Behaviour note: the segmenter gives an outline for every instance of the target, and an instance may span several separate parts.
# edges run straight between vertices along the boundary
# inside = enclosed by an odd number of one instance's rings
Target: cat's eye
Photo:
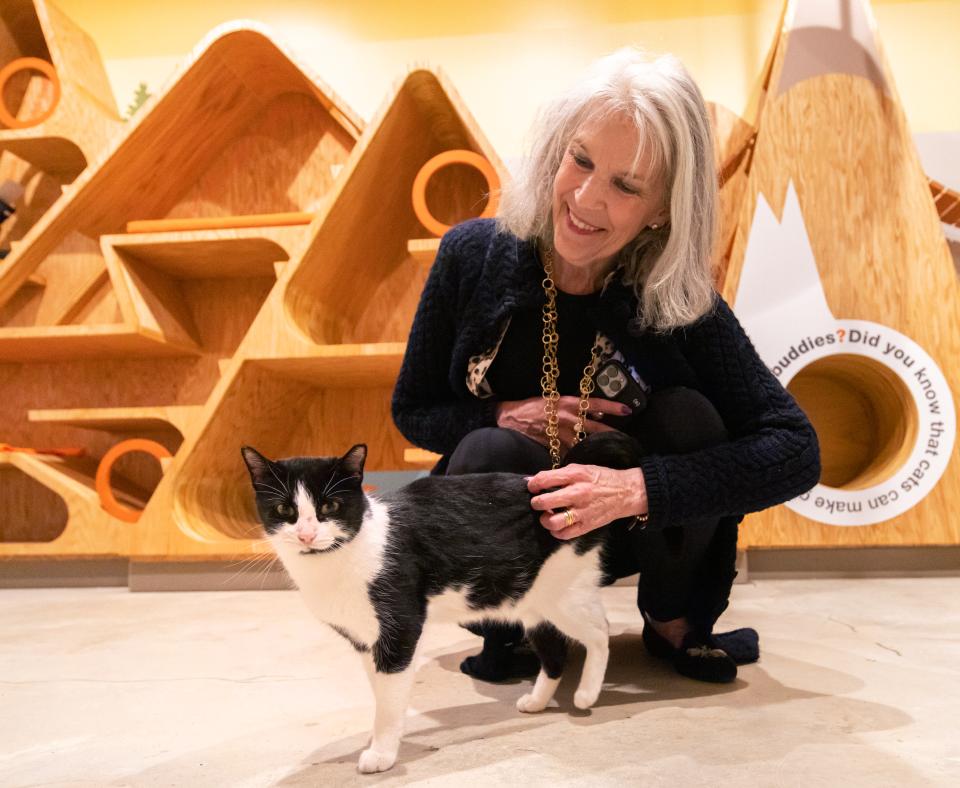
[[[339,502],[335,499],[331,499],[324,502],[321,508],[321,514],[325,515],[329,515],[335,513],[339,508]]]
[[[284,518],[288,518],[294,516],[295,510],[292,505],[285,503],[281,503],[276,506],[274,510],[277,515]]]

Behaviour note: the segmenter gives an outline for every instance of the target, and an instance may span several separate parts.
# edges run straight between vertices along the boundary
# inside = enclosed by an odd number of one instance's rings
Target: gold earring
[[[651,229],[655,230],[659,228],[659,225],[655,223],[652,223],[650,226]]]

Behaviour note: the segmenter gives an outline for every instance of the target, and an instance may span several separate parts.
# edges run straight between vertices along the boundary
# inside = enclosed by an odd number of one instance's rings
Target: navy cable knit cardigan
[[[635,329],[636,299],[630,287],[613,282],[605,288],[594,315],[598,326],[654,389],[680,384],[700,391],[717,409],[731,435],[728,443],[682,455],[647,455],[640,463],[647,489],[651,529],[706,518],[742,515],[784,502],[810,489],[820,478],[818,438],[804,413],[764,365],[728,305],[718,295],[713,311],[689,326],[663,334]],[[494,220],[473,220],[456,226],[444,236],[418,306],[392,402],[393,417],[401,433],[415,445],[448,456],[465,435],[476,428],[496,426],[496,399],[478,399],[465,387],[468,359],[496,345],[506,320],[518,308],[543,304],[542,269],[533,244],[496,230]]]

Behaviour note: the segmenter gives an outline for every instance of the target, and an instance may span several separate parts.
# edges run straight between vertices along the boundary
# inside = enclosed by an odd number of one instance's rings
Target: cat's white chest
[[[309,610],[321,621],[339,629],[353,640],[370,648],[380,636],[380,624],[369,598],[369,585],[382,568],[387,519],[386,508],[374,499],[368,499],[370,509],[356,538],[332,555],[302,555],[298,547],[275,542],[277,552],[298,588]]]

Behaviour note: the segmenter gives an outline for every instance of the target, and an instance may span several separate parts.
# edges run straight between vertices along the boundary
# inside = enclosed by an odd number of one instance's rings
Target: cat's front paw
[[[536,698],[533,693],[528,693],[519,698],[516,703],[516,706],[519,711],[526,713],[535,713],[543,711],[548,703]]]
[[[359,772],[367,774],[385,771],[391,768],[396,761],[397,753],[386,753],[377,751],[372,748],[369,748],[361,753],[358,763],[358,768]]]
[[[599,691],[581,690],[578,689],[574,695],[574,705],[579,709],[585,710],[593,706],[597,700],[599,695]]]

